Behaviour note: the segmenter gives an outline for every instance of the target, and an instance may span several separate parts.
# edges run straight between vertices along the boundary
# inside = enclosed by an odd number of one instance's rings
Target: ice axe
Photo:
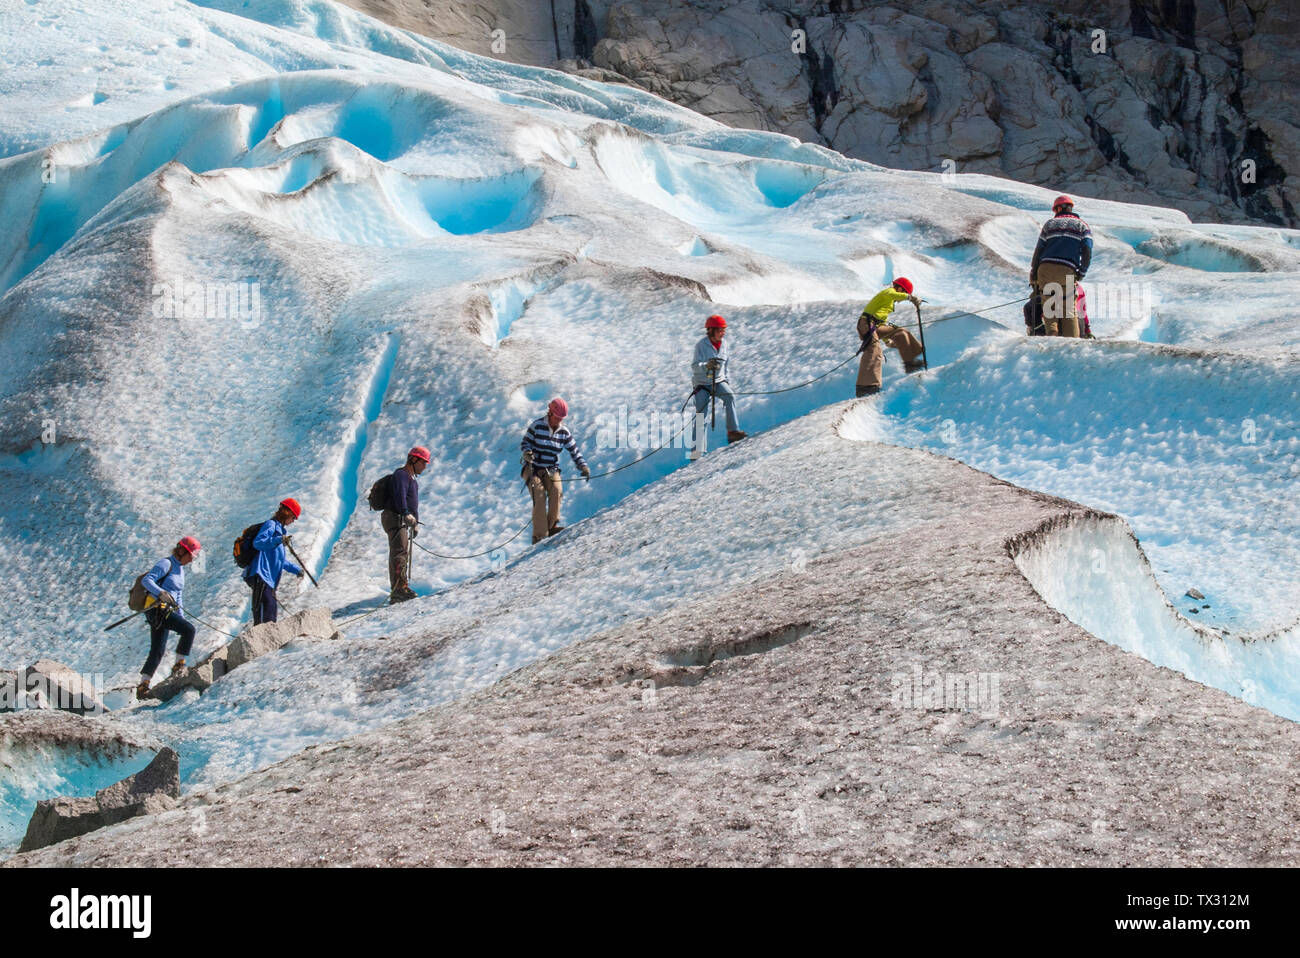
[[[298,554],[289,540],[284,543],[302,570],[312,582],[314,586],[318,588],[319,584]]]
[[[928,358],[925,349],[924,329],[921,314],[920,303],[914,304],[918,323],[919,336],[922,349],[923,368],[928,371]]]
[[[716,366],[710,370],[711,380],[711,416],[710,431],[716,431]]]
[[[109,631],[129,621],[139,615],[146,610],[139,610],[113,623],[105,628],[104,631]]]

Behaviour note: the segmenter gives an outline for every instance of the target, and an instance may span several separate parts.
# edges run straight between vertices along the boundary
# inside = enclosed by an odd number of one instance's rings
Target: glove
[[[177,607],[178,603],[171,593],[165,590],[160,590],[157,597],[158,604],[164,604],[173,607]]]
[[[533,461],[534,455],[533,450],[529,449],[523,452],[521,463],[524,467],[530,466]]]
[[[591,471],[589,466],[583,465],[580,471],[584,479],[589,482],[591,477]]]
[[[282,543],[287,549],[291,543],[292,535],[286,534],[282,536],[281,545]]]
[[[720,365],[719,359],[712,359],[707,362],[706,367],[710,373],[716,373]]]
[[[918,297],[909,293],[908,300],[912,305],[916,306],[920,305],[921,301]]]
[[[409,528],[414,528],[417,524],[417,518],[412,514],[407,513],[403,518],[404,523]]]

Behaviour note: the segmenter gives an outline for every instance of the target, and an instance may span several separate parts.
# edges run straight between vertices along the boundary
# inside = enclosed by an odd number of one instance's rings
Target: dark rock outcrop
[[[893,168],[995,174],[1067,192],[1175,207],[1200,220],[1262,221],[1294,227],[1300,222],[1300,98],[1294,78],[1300,70],[1300,7],[1282,0],[1259,0],[1226,6],[1216,0],[1079,0],[1049,5],[963,0],[920,0],[902,5],[880,0],[694,0],[582,0],[544,4],[491,0],[439,9],[391,0],[343,0],[381,19],[490,57],[561,68],[602,81],[615,76],[732,126],[777,131]]]
[[[58,798],[39,802],[19,850],[23,852],[35,850],[142,815],[152,814],[174,808],[179,795],[179,762],[177,753],[169,748],[163,748],[145,769],[97,792],[94,797]]]

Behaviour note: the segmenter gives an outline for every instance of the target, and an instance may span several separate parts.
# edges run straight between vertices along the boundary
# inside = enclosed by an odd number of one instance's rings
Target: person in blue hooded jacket
[[[303,576],[303,570],[286,557],[286,545],[292,540],[286,529],[301,515],[301,507],[294,498],[286,498],[280,502],[275,515],[261,526],[253,540],[254,558],[244,577],[253,593],[252,612],[254,625],[278,621],[278,603],[276,592],[283,572],[287,571],[299,577]]]

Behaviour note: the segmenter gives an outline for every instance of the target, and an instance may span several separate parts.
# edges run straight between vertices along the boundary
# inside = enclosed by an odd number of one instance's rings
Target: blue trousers
[[[145,614],[151,629],[150,637],[151,641],[150,651],[141,672],[142,676],[151,677],[156,669],[165,650],[167,631],[175,632],[179,637],[176,654],[183,657],[189,655],[195,635],[195,627],[177,612],[171,612],[164,615],[161,609],[151,608]]]
[[[252,616],[254,625],[261,624],[265,622],[276,622],[278,618],[278,604],[275,589],[269,585],[258,575],[253,575],[248,581],[252,590]]]
[[[724,405],[725,409],[726,429],[730,432],[740,431],[735,408],[735,395],[728,384],[724,381],[716,384],[716,396]],[[697,413],[709,411],[712,398],[707,385],[697,389],[693,396]]]

